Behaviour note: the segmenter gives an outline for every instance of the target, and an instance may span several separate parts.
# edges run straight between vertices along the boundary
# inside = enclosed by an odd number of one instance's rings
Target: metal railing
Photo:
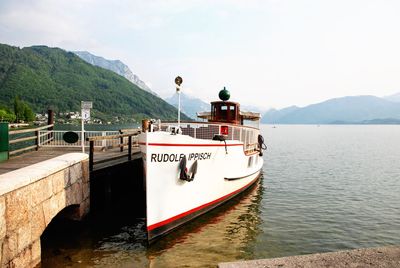
[[[128,157],[128,160],[132,160],[132,147],[138,146],[137,139],[137,135],[142,131],[138,130],[130,131],[125,131],[120,130],[118,134],[105,136],[101,135],[97,136],[87,137],[85,141],[89,142],[89,170],[93,172],[94,164],[98,164],[115,160],[117,158]],[[127,146],[128,150],[127,155],[118,156],[115,158],[110,158],[94,162],[94,153],[95,143],[106,141],[117,144],[112,146],[112,148],[119,147],[122,153],[124,146]]]
[[[69,143],[64,140],[64,134],[71,131],[67,130],[53,130],[54,124],[50,124],[42,127],[14,130],[8,131],[7,141],[9,145],[8,154],[10,156],[18,155],[27,151],[37,150],[41,147],[79,148],[82,146],[82,132],[78,131],[74,132],[78,135],[78,140],[73,143]],[[103,150],[119,147],[122,153],[124,146],[138,146],[137,135],[141,131],[137,129],[124,129],[117,131],[85,131],[83,139],[85,147],[99,148]]]
[[[226,140],[236,140],[240,142],[243,142],[245,151],[248,152],[258,150],[258,141],[259,129],[251,127],[244,126],[240,126],[225,124],[210,123],[196,122],[180,123],[180,129],[183,135],[187,135],[199,139],[206,139],[211,140],[217,135],[222,135],[221,131],[222,127],[228,127],[228,133],[229,134],[225,135]],[[178,128],[178,124],[174,122],[170,122],[166,123],[157,124],[153,125],[154,130],[169,131],[174,131]]]
[[[40,147],[82,147],[82,132],[78,131],[74,132],[78,135],[78,141],[74,143],[67,143],[63,137],[65,133],[70,131],[64,130],[48,130],[44,131],[39,132],[40,137],[39,144]],[[84,143],[85,147],[89,145],[89,141],[86,141],[87,138],[95,137],[99,137],[113,135],[117,135],[121,133],[118,131],[84,131]],[[109,140],[103,139],[105,140],[97,140],[93,146],[106,149],[117,145],[121,143],[120,141],[116,140]]]

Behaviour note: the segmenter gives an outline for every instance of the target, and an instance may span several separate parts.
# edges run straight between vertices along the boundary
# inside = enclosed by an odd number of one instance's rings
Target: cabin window
[[[215,106],[213,106],[212,115],[212,116],[214,119],[217,115],[217,107]]]
[[[232,105],[233,106],[229,106],[229,111],[230,109],[229,116],[229,120],[236,120],[236,109],[235,109],[236,107]]]
[[[228,106],[224,105],[222,107],[221,105],[220,112],[221,110],[220,118],[224,120],[228,119],[227,118],[227,116]]]

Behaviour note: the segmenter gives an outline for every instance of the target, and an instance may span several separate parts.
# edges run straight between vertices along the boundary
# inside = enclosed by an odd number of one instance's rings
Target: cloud
[[[3,34],[8,33],[14,38],[16,42],[22,45],[39,44],[46,44],[55,46],[64,43],[78,44],[86,39],[86,33],[83,27],[80,27],[79,22],[74,16],[63,10],[63,5],[56,6],[52,5],[52,1],[18,1],[12,2],[4,9],[0,13],[0,22]],[[18,34],[18,38],[13,34],[14,33]]]
[[[60,47],[69,50],[85,50],[109,59],[119,59],[130,66],[144,81],[152,81],[153,88],[162,95],[171,95],[174,91],[173,78],[178,74],[184,76],[185,86],[206,100],[211,100],[222,86],[228,86],[235,97],[251,102],[265,103],[264,95],[268,100],[269,105],[280,106],[295,104],[305,104],[341,95],[368,94],[382,95],[394,93],[393,89],[400,89],[400,49],[400,16],[400,1],[350,0],[325,1],[313,0],[304,1],[288,0],[218,0],[118,0],[114,1],[98,0],[20,0],[16,1],[2,0],[0,4],[0,32],[1,42],[21,46],[41,44]]]

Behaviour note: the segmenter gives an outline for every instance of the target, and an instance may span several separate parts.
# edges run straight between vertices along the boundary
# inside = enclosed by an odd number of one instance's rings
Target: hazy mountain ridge
[[[210,111],[210,104],[207,103],[198,98],[193,97],[181,92],[181,106],[182,112],[193,119],[197,119],[197,112]],[[178,94],[174,93],[171,97],[165,99],[168,103],[176,107],[178,107]]]
[[[303,108],[291,107],[279,110],[271,110],[264,114],[262,123],[291,124],[324,124],[339,123],[385,122],[400,119],[400,103],[393,102],[379,97],[364,95],[366,96],[350,96],[331,99],[320,103],[309,105]]]
[[[392,95],[386,96],[385,95],[384,99],[394,102],[400,102],[400,92],[397,93]]]
[[[140,88],[153,94],[154,95],[159,96],[154,92],[152,91],[150,87],[147,86],[145,82],[142,81],[137,75],[132,72],[128,66],[119,60],[109,60],[104,58],[100,56],[97,56],[86,51],[72,51],[82,59],[87,62],[91,64],[114,72],[124,77],[134,84]]]
[[[280,122],[281,118],[282,118],[291,113],[301,108],[298,107],[296,106],[292,106],[278,110],[276,109],[271,109],[266,112],[263,116],[263,119],[261,119],[267,123],[273,123]]]

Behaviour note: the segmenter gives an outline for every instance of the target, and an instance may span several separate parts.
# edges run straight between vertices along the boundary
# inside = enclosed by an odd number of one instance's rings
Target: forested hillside
[[[79,111],[81,101],[93,101],[93,108],[92,115],[103,120],[108,120],[117,116],[123,119],[159,118],[171,120],[177,118],[177,110],[161,99],[137,87],[124,78],[112,72],[99,67],[93,66],[85,62],[73,53],[57,48],[49,48],[45,46],[35,46],[20,49],[16,47],[0,44],[0,105],[11,107],[14,99],[17,95],[32,107],[34,112],[46,111],[51,106],[56,112]],[[183,119],[188,119],[185,115],[181,115]]]

